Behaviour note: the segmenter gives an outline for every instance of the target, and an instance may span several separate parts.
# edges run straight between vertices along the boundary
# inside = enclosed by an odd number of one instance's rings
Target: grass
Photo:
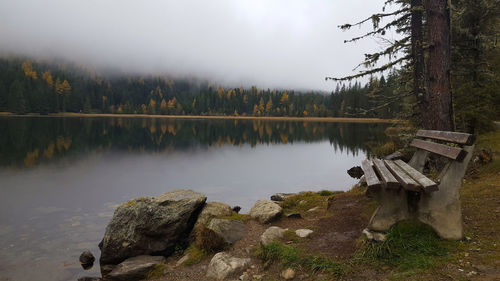
[[[399,222],[387,232],[387,239],[383,242],[378,243],[362,240],[362,245],[358,251],[357,256],[361,262],[370,264],[375,263],[391,267],[399,271],[418,270],[424,270],[429,269],[436,265],[436,260],[446,256],[455,246],[458,242],[446,241],[440,239],[432,229],[424,224],[412,221]]]
[[[306,269],[315,272],[324,272],[339,277],[344,275],[351,270],[348,264],[336,262],[331,259],[325,257],[314,255],[310,255],[305,253],[300,249],[294,246],[284,244],[277,242],[272,242],[267,245],[260,248],[257,254],[258,257],[265,262],[268,261],[279,261],[282,266],[288,268],[297,268]]]

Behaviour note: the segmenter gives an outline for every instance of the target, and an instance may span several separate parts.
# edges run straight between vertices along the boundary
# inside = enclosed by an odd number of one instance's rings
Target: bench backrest
[[[475,140],[473,135],[465,133],[443,131],[427,130],[418,130],[416,136],[424,139],[414,138],[410,145],[415,148],[446,157],[451,160],[458,161],[462,161],[467,154],[467,151],[463,149],[463,146],[469,146],[473,144]],[[451,143],[451,146],[447,145]]]

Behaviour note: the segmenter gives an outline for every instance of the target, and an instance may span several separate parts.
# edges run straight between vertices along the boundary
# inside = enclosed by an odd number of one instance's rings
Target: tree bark
[[[430,127],[429,120],[429,111],[427,110],[429,106],[428,95],[425,90],[424,61],[424,56],[422,44],[423,42],[423,5],[422,0],[411,0],[410,4],[411,6],[411,45],[413,69],[413,92],[419,106],[421,123],[425,129],[426,128]]]
[[[447,0],[425,0],[425,7],[427,18],[427,26],[429,41],[429,54],[427,59],[428,89],[429,96],[428,119],[424,123],[425,129],[453,131],[452,106],[452,98],[450,76],[450,66],[451,62],[450,49],[450,24],[449,9]]]

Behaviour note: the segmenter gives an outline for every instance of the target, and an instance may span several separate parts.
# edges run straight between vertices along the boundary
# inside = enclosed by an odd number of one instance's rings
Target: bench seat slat
[[[422,186],[422,189],[426,192],[438,191],[438,186],[435,182],[431,180],[421,173],[403,161],[401,160],[396,160],[393,162],[397,165],[402,169],[416,181]]]
[[[450,142],[466,145],[472,145],[474,142],[474,136],[470,134],[465,133],[453,132],[444,131],[430,130],[418,130],[416,134],[417,137],[421,137]]]
[[[415,191],[420,191],[422,190],[422,186],[418,183],[405,172],[404,170],[394,163],[394,161],[388,160],[384,160],[384,162],[387,167],[398,181],[400,182],[405,189]]]
[[[460,161],[464,159],[467,153],[463,149],[455,147],[451,147],[446,145],[418,139],[412,139],[411,146],[431,152],[454,160]]]
[[[373,159],[374,166],[380,177],[382,181],[388,189],[396,189],[400,187],[400,185],[396,178],[395,178],[387,168],[381,159]]]
[[[368,187],[371,188],[380,187],[381,185],[380,181],[377,176],[374,170],[373,171],[372,162],[367,159],[362,161],[362,167],[365,177]]]

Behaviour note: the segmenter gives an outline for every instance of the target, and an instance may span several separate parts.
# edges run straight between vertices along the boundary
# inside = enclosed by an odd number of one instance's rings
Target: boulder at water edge
[[[115,210],[113,217],[107,227],[102,241],[99,245],[101,252],[100,264],[102,269],[111,268],[103,265],[115,265],[128,258],[143,255],[169,255],[180,240],[187,238],[206,200],[205,196],[190,190],[175,190],[163,194],[157,197],[135,199],[121,205]],[[103,271],[103,275],[107,273]]]
[[[257,220],[261,223],[267,223],[271,221],[280,217],[282,213],[282,209],[279,205],[274,202],[270,200],[260,200],[255,203],[255,204],[251,209],[249,213],[250,217]]]

